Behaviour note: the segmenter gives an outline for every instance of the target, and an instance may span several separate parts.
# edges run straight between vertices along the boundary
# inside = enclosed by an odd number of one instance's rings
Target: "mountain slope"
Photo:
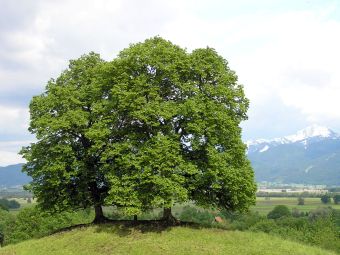
[[[21,172],[22,166],[24,164],[18,164],[14,165],[10,165],[5,167],[0,167],[0,187],[7,187],[21,185],[28,184],[26,183],[30,182],[31,178],[26,175],[26,174]]]
[[[324,184],[325,185],[340,185],[340,136],[328,128],[317,126],[312,126],[300,131],[297,134],[280,138],[269,140],[258,140],[248,142],[248,156],[255,171],[257,181],[263,181],[289,183]]]
[[[185,227],[177,227],[164,230],[146,229],[142,232],[136,229],[119,226],[105,225],[82,228],[57,234],[48,237],[26,241],[15,245],[10,245],[0,249],[0,255],[18,254],[37,255],[67,254],[69,255],[124,254],[179,254],[183,255],[188,254],[231,254],[244,255],[248,254],[281,255],[291,254],[298,255],[330,255],[335,253],[318,248],[300,244],[282,239],[262,233],[256,233],[233,231],[228,231],[216,229],[197,229]]]

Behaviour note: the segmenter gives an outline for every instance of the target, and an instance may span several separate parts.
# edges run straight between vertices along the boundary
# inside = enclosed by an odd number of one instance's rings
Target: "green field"
[[[326,205],[321,202],[320,198],[304,198],[306,204],[302,205],[297,205],[297,197],[270,197],[270,200],[267,200],[263,197],[257,197],[256,201],[256,205],[251,207],[251,210],[259,212],[262,215],[266,215],[277,205],[286,205],[291,209],[296,208],[300,211],[307,212],[314,210],[320,207],[326,207],[330,206],[334,209],[340,210],[340,204],[336,205],[332,203]],[[19,198],[14,199],[20,203],[21,207],[17,209],[11,209],[10,212],[15,215],[22,209],[26,207],[29,207],[35,204],[34,200],[30,205],[25,199]],[[183,204],[178,204],[173,207],[173,214],[176,216],[180,215],[184,206],[187,205],[194,205],[191,203],[187,203]],[[156,219],[161,214],[162,210],[160,209],[155,209],[149,213],[149,217],[145,218],[142,217],[141,219]],[[113,211],[112,207],[104,207],[104,213],[109,216]]]
[[[270,200],[267,200],[263,197],[257,197],[256,201],[256,205],[251,207],[251,210],[255,212],[256,211],[262,215],[266,215],[277,205],[285,205],[291,210],[295,208],[302,212],[308,212],[316,209],[320,207],[326,207],[330,206],[334,209],[340,210],[340,204],[336,205],[334,203],[326,204],[326,205],[321,202],[320,198],[304,198],[305,204],[303,205],[297,205],[297,197],[271,197]],[[183,209],[183,207],[187,205],[194,206],[194,203],[186,203],[184,204],[178,204],[173,206],[172,211],[175,216],[179,216]],[[155,219],[159,218],[158,216],[162,213],[162,209],[156,208],[149,213],[147,217],[142,216],[141,219]],[[104,213],[109,216],[113,211],[112,207],[104,207]],[[127,217],[124,219],[131,219],[134,217]]]
[[[284,255],[288,254],[301,255],[330,255],[336,253],[282,239],[262,233],[255,233],[234,231],[230,231],[215,229],[201,229],[185,227],[176,227],[164,230],[151,228],[143,230],[121,226],[103,225],[80,228],[39,239],[35,239],[27,241],[14,245],[10,245],[0,249],[0,255],[67,255],[125,254],[176,254],[220,254],[249,255],[254,254],[269,255]]]
[[[296,208],[300,211],[307,212],[316,209],[320,207],[325,207],[330,206],[335,209],[340,209],[340,204],[336,205],[332,203],[326,205],[321,202],[320,198],[304,198],[306,204],[302,205],[297,205],[297,198],[295,197],[271,197],[270,200],[265,200],[265,198],[263,197],[257,197],[256,202],[256,206],[251,207],[251,210],[256,211],[263,215],[265,215],[269,212],[277,205],[285,205],[289,207],[291,209]]]

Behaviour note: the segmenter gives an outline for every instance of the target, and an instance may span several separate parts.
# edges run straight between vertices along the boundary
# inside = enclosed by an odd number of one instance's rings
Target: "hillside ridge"
[[[330,251],[285,240],[262,233],[255,233],[202,228],[176,227],[169,228],[165,230],[149,229],[140,230],[133,228],[126,228],[121,226],[103,225],[97,225],[95,226],[85,227],[63,232],[39,239],[30,240],[14,245],[10,245],[0,249],[0,255],[17,254],[38,255],[67,254],[71,255],[75,254],[79,255],[116,254],[188,254],[233,254],[244,255],[248,254],[281,255],[291,254],[300,255],[334,255],[335,253]]]

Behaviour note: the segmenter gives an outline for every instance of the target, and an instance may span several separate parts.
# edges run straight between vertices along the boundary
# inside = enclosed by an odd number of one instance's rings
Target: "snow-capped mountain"
[[[296,142],[303,141],[307,139],[318,137],[319,138],[337,138],[339,137],[335,132],[330,129],[326,127],[315,125],[313,125],[299,131],[294,135],[287,136],[283,139],[285,139],[290,142]]]
[[[340,136],[329,128],[317,125],[313,125],[297,132],[296,134],[274,139],[261,139],[247,142],[248,150],[248,156],[254,168],[256,177],[258,181],[265,181],[291,183],[300,183],[329,184],[340,185]]]
[[[261,152],[265,152],[271,147],[279,145],[286,144],[294,143],[298,142],[303,144],[306,149],[309,141],[319,139],[340,139],[339,135],[330,129],[326,127],[317,125],[313,125],[301,130],[300,130],[295,134],[282,137],[283,138],[265,139],[260,139],[247,141],[246,144],[248,148],[248,153],[256,151]]]

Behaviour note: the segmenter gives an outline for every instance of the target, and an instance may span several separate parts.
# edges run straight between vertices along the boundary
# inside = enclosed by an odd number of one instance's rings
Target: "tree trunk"
[[[133,218],[134,221],[137,221],[138,220],[138,216],[136,215],[134,215]]]
[[[171,207],[167,208],[163,208],[163,215],[162,220],[166,222],[167,224],[172,225],[176,225],[178,222],[178,220],[173,216],[171,211]]]
[[[99,188],[98,190],[97,183],[95,182],[91,182],[90,184],[90,188],[92,195],[94,205],[95,213],[95,218],[93,222],[93,223],[97,224],[98,223],[102,223],[106,221],[108,219],[104,216],[103,212],[101,204],[102,204],[100,193]]]
[[[96,205],[94,206],[95,212],[95,218],[93,222],[94,223],[102,223],[106,221],[106,217],[104,216],[103,211],[101,205]]]

